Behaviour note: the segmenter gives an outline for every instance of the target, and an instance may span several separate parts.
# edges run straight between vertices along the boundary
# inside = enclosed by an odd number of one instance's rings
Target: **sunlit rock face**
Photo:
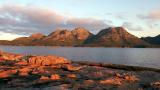
[[[48,65],[62,64],[66,64],[70,63],[70,61],[64,58],[56,56],[32,56],[34,57],[30,57],[28,61],[30,64],[39,65],[45,65],[43,66],[47,65],[50,66]]]
[[[24,55],[11,53],[7,53],[2,51],[0,51],[0,59],[3,60],[17,60],[21,59]]]
[[[1,70],[0,73],[0,79],[3,78],[7,78],[12,77],[16,74],[17,74],[18,71],[16,70],[10,70],[4,71],[6,70]]]
[[[62,45],[67,46],[73,46],[76,40],[75,39],[71,32],[72,31],[66,30],[57,30],[53,32],[46,37],[42,39],[42,42],[44,42],[48,44],[48,45],[59,46],[64,46]]]
[[[58,29],[46,36],[44,34],[40,33],[35,33],[28,37],[20,37],[15,39],[11,41],[0,41],[0,44],[9,45],[17,45],[32,46],[30,45],[37,46],[72,46],[79,45],[83,44],[84,41],[93,35],[92,33],[91,33],[87,30],[85,28],[79,27],[80,28],[76,28],[72,30],[64,29]]]
[[[35,33],[31,35],[30,38],[36,39],[40,39],[44,37],[45,37],[45,35],[41,33]]]
[[[83,28],[75,28],[75,29],[71,31],[72,30],[62,29],[62,30],[60,29],[53,32],[46,37],[41,41],[46,42],[53,45],[71,46],[78,45],[82,44],[86,39],[92,35],[90,32]],[[51,42],[53,43],[50,43]]]
[[[67,40],[73,40],[74,38],[74,37],[70,31],[68,30],[57,30],[55,31],[48,35],[49,36],[44,39],[45,40],[49,39],[56,40],[64,41]]]
[[[72,30],[72,34],[76,37],[77,40],[85,40],[91,36],[92,36],[92,34],[84,28],[78,27],[80,28],[74,28],[76,29]]]

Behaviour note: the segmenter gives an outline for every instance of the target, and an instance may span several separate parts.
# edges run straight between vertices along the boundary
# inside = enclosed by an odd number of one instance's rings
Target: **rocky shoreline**
[[[160,88],[160,69],[151,68],[121,65],[113,64],[109,64],[85,62],[76,61],[78,62],[68,60],[62,57],[54,56],[33,56],[29,55],[29,56],[19,54],[9,53],[4,52],[0,51],[0,90],[159,90]]]

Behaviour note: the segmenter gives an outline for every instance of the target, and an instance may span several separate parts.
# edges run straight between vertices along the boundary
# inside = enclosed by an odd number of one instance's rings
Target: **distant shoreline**
[[[97,46],[51,46],[37,45],[0,45],[1,46],[14,46],[18,47],[18,46],[23,47],[27,46],[26,47],[28,46],[29,47],[77,47],[90,48],[160,48],[160,46],[155,46],[141,47],[111,47]]]

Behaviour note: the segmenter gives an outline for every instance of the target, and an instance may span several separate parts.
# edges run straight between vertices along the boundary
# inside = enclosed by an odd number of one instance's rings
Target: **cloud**
[[[152,20],[160,20],[160,7],[159,9],[155,9],[151,11],[146,15],[142,14],[137,15],[137,17],[141,19]]]
[[[10,33],[5,33],[0,31],[0,39],[3,40],[12,40],[18,37],[23,37],[23,35],[12,34]],[[6,36],[7,36],[7,37],[6,38]]]
[[[117,13],[106,13],[107,16],[113,16],[118,19],[125,20],[129,19],[128,18],[127,12],[119,12]]]
[[[81,26],[79,27],[84,27],[88,28],[92,30],[97,29],[99,30],[101,27],[101,29],[107,27],[105,26],[109,27],[101,20],[96,20],[88,18],[84,19],[76,18],[70,18],[72,19],[68,19],[66,23],[70,26],[72,27]]]
[[[143,28],[140,26],[135,26],[133,23],[129,22],[124,22],[122,26],[127,28],[128,30],[135,31],[143,31]]]
[[[0,9],[0,31],[7,33],[12,33],[17,34],[28,35],[35,32],[41,32],[47,34],[53,31],[57,28],[69,28],[69,29],[77,27],[83,27],[87,29],[92,31],[97,30],[99,30],[107,27],[111,25],[106,24],[104,21],[91,18],[83,18],[69,17],[63,16],[52,10],[48,9],[41,8],[37,7],[30,6],[12,5],[14,6],[1,6]]]
[[[150,29],[155,29],[159,27],[160,17],[160,8],[157,8],[152,10],[146,14],[138,14],[137,17],[142,20],[145,20],[146,27],[148,27]]]
[[[120,12],[122,13],[117,13],[115,16],[116,18],[125,20],[126,19],[128,18],[126,14],[126,12]]]

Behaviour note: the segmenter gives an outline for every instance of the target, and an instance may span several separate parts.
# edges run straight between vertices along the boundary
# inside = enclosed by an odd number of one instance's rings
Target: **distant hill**
[[[26,37],[21,37],[16,39],[12,41],[7,41],[1,40],[0,43],[2,45],[13,45],[30,46],[81,46],[94,47],[92,46],[99,47],[148,47],[149,45],[149,44],[135,36],[129,33],[122,27],[112,27],[105,29],[101,30],[98,34],[94,35],[84,28],[75,28],[74,30],[60,29],[53,32],[46,36],[40,33],[36,33],[31,35],[32,36]]]
[[[41,38],[41,42],[45,42],[47,45],[56,46],[72,46],[84,44],[82,43],[88,38],[93,35],[93,34],[86,30],[87,29],[81,28],[75,28],[75,29],[71,31],[69,30],[64,30],[66,29],[62,30],[57,30],[53,32],[47,36],[42,39]]]
[[[0,40],[0,45],[11,45],[11,41],[5,40]]]
[[[149,45],[144,41],[133,35],[129,33],[122,27],[109,27],[111,28],[104,29],[100,31],[97,35],[92,36],[92,37],[87,39],[84,44],[84,46],[96,46],[101,47],[99,46],[110,47],[145,47]]]
[[[34,45],[34,42],[38,41],[46,36],[41,33],[36,33],[34,34],[30,35],[32,36],[27,37],[23,37],[17,38],[10,42],[12,45],[23,45],[21,46],[25,45],[24,46],[30,45]]]
[[[160,35],[158,35],[154,37],[146,37],[140,38],[143,40],[151,44],[158,45],[160,45]]]
[[[13,45],[28,46],[74,46],[83,44],[84,41],[88,38],[92,36],[93,34],[89,32],[89,31],[84,28],[75,28],[75,29],[71,31],[66,29],[57,30],[51,33],[47,36],[44,35],[40,33],[36,33],[31,35],[32,36],[27,37],[23,37],[17,38],[12,41],[2,40],[0,42],[1,45]]]

